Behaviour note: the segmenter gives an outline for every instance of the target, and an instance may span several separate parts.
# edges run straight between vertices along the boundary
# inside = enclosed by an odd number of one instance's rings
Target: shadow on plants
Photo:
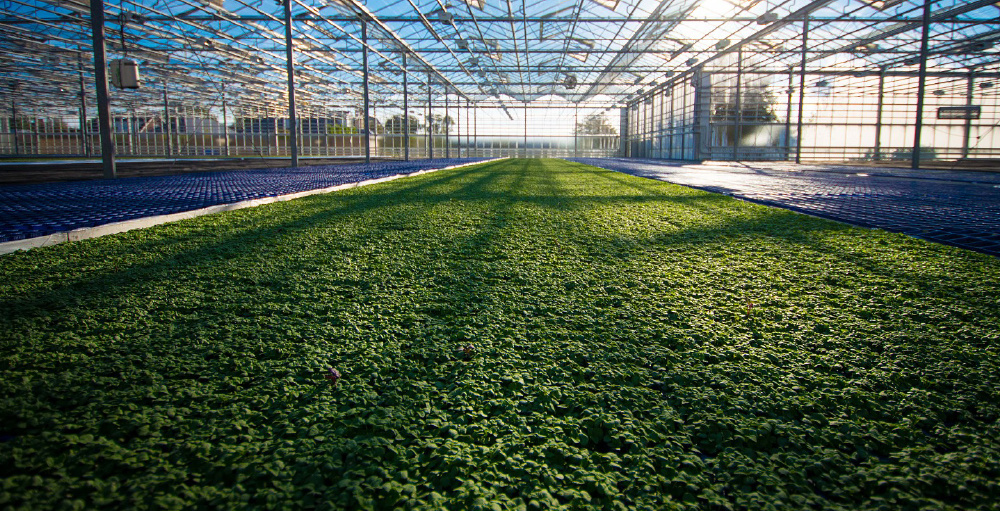
[[[330,221],[342,221],[348,216],[371,210],[483,170],[498,163],[490,164],[388,183],[377,188],[364,188],[345,193],[308,197],[291,203],[281,203],[159,226],[147,230],[125,233],[115,238],[124,254],[155,255],[136,265],[123,269],[117,267],[114,258],[108,259],[110,268],[86,271],[84,279],[58,282],[49,289],[29,293],[0,302],[4,317],[27,316],[44,313],[71,304],[78,307],[128,292],[188,271],[200,263],[234,259],[256,252],[260,244],[286,238],[297,230]],[[211,230],[211,225],[221,221],[247,224],[233,235],[220,238],[201,234],[202,229]],[[59,259],[58,251],[76,251],[72,243],[51,248],[50,256]],[[296,208],[293,220],[275,212],[289,207]],[[102,248],[110,244],[109,238],[84,241]],[[253,222],[256,218],[264,218],[266,222],[278,222],[263,226]],[[25,257],[34,257],[39,254],[31,253]],[[176,235],[178,229],[185,231]]]

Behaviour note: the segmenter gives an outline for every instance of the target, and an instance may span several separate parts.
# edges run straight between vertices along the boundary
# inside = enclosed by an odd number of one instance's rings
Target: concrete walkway
[[[655,160],[579,158],[570,160],[607,169],[725,194],[747,200],[866,227],[880,228],[1000,257],[1000,173],[952,170],[916,170],[843,165],[797,165],[784,162],[705,162],[700,164]]]

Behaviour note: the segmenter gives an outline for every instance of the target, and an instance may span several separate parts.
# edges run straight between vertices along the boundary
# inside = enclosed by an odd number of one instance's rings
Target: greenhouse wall
[[[912,72],[797,73],[754,70],[705,73],[700,80],[685,80],[647,93],[628,104],[628,157],[691,160],[758,160],[834,162],[908,162],[913,155],[919,78]],[[920,160],[1000,159],[1000,132],[994,129],[1000,114],[994,71],[971,74],[931,74],[924,84]],[[978,119],[939,119],[941,108],[974,106]]]
[[[409,158],[452,157],[606,157],[619,155],[620,133],[609,126],[618,126],[617,111],[605,112],[597,107],[536,107],[509,109],[510,117],[497,108],[479,108],[432,103],[429,111],[426,104],[410,104]],[[111,109],[116,156],[135,158],[181,157],[288,157],[291,153],[291,124],[286,108],[237,104],[223,107],[220,101],[159,104],[134,98],[125,105]],[[81,109],[6,108],[0,110],[0,155],[11,157],[99,157],[101,153],[96,109],[88,108],[84,117]],[[338,157],[359,158],[365,156],[364,118],[361,105],[314,106],[298,104],[296,132],[300,157]],[[375,104],[370,107],[370,156],[385,159],[405,159],[407,140],[403,111],[400,106]],[[601,116],[603,130],[576,129],[589,116]]]

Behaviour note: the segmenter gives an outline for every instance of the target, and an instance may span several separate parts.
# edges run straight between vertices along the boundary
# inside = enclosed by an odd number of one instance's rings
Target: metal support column
[[[14,156],[19,155],[20,151],[18,139],[18,125],[16,105],[15,101],[12,97],[11,101],[12,115],[12,125],[11,129],[13,136],[13,140]]]
[[[659,159],[665,159],[665,152],[664,147],[667,136],[665,126],[666,113],[665,113],[668,90],[665,88],[660,90],[658,95],[660,98],[660,106],[658,115],[657,134],[659,146]]]
[[[629,125],[630,127],[629,112],[630,108],[627,106],[619,108],[620,119],[619,128],[619,147],[618,152],[620,157],[628,157],[632,156],[630,149],[630,138]]]
[[[450,158],[450,130],[449,109],[450,109],[449,102],[449,95],[447,87],[446,85],[444,89],[445,111],[443,123],[445,135],[445,159]]]
[[[290,125],[288,131],[290,139],[291,161],[291,166],[296,168],[299,164],[298,159],[297,120],[295,94],[295,86],[293,52],[292,24],[291,9],[291,0],[284,0],[285,34],[286,56],[286,68],[288,91],[288,112]]]
[[[799,99],[798,106],[797,133],[796,150],[795,163],[801,163],[801,159],[803,126],[803,109],[805,86],[807,58],[807,49],[809,25],[809,19],[807,16],[803,22],[802,44],[801,55],[800,84],[798,98]]]
[[[656,120],[655,97],[655,93],[650,92],[647,97],[648,104],[647,113],[649,136],[649,144],[648,157],[655,158],[655,142],[657,137]]]
[[[739,47],[737,53],[736,95],[735,98],[735,112],[733,131],[733,161],[739,161],[739,151],[742,126],[741,120],[742,118],[742,74],[743,70],[742,59],[742,46]]]
[[[681,122],[682,128],[681,132],[680,155],[680,160],[686,160],[687,137],[686,134],[687,129],[686,124],[687,117],[686,113],[687,103],[687,95],[688,82],[684,79],[682,82],[682,89],[681,96],[682,94],[681,109]]]
[[[670,99],[668,133],[668,142],[667,159],[674,159],[674,148],[675,126],[675,97],[673,93],[674,87],[672,83],[667,90]]]
[[[408,82],[407,59],[405,51],[402,55],[402,64],[403,94],[403,120],[404,142],[404,161],[410,161],[410,127],[409,120],[408,97]]]
[[[167,156],[171,156],[174,152],[173,147],[173,139],[169,107],[167,85],[166,79],[163,83],[163,98],[164,116],[165,130],[167,142]]]
[[[370,106],[369,89],[369,72],[368,55],[367,32],[367,22],[361,21],[362,35],[362,54],[363,76],[363,101],[365,157],[365,162],[370,164],[370,127],[369,110]]]
[[[81,51],[78,55],[79,91],[81,104],[80,127],[79,131],[81,139],[81,154],[90,157],[87,123],[87,103],[85,77],[83,67],[83,57]]]
[[[646,127],[646,117],[642,99],[641,97],[636,100],[634,106],[636,119],[635,120],[636,131],[634,141],[636,148],[636,153],[634,156],[642,158],[646,158],[645,147],[645,139],[647,134]]]
[[[972,121],[971,117],[966,117],[963,133],[962,159],[969,158],[970,149],[971,129]],[[967,78],[966,105],[972,107],[974,87],[974,76],[972,71],[970,70]]]
[[[711,91],[711,75],[706,75],[701,67],[694,74],[695,79],[694,88],[694,116],[693,120],[694,126],[694,160],[702,160],[711,157]]]
[[[222,102],[223,124],[222,128],[224,133],[225,143],[224,141],[225,151],[225,155],[229,157],[231,153],[230,146],[230,139],[228,129],[227,104],[225,92],[223,90],[222,98]]]
[[[473,144],[476,150],[475,149],[474,157],[482,157],[480,154],[478,142],[478,135],[477,112],[478,109],[474,108],[472,111],[473,117],[472,123],[473,129]]]
[[[789,157],[791,148],[790,143],[791,120],[792,114],[792,96],[794,92],[793,82],[794,72],[793,68],[789,66],[788,73],[788,85],[786,93],[786,116],[784,137],[784,141],[783,145],[784,149],[784,158],[786,161]]]
[[[125,119],[125,136],[126,154],[133,155],[137,154],[136,142],[135,138],[137,120],[135,113],[134,104],[129,109],[127,117]]]
[[[101,142],[103,175],[108,179],[117,177],[113,131],[110,109],[107,76],[107,68],[105,38],[105,17],[103,0],[91,0],[90,3],[96,92],[98,105],[98,116]]]
[[[882,160],[881,147],[881,140],[884,100],[883,95],[884,91],[886,67],[880,68],[878,90],[876,121],[875,133],[874,156],[874,160],[878,161]]]
[[[432,85],[431,74],[428,72],[427,81],[427,94],[428,105],[427,109],[428,129],[428,159],[434,159],[434,127],[432,105]]]
[[[578,137],[579,127],[578,110],[579,104],[575,102],[574,107],[574,130],[573,134],[574,138],[574,157],[579,157]]]
[[[527,103],[525,103],[524,106],[523,140],[523,157],[526,158],[528,157],[527,144]]]
[[[641,143],[643,159],[652,157],[651,151],[652,147],[652,138],[653,134],[651,114],[651,110],[646,105],[652,106],[652,102],[651,98],[647,96],[639,100],[638,104],[641,112],[641,132],[642,138]]]
[[[911,165],[911,169],[920,169],[921,134],[922,133],[923,117],[924,97],[926,86],[927,65],[929,46],[931,7],[932,0],[925,0],[923,9],[922,26],[918,80],[918,93],[916,109],[916,116],[914,128],[914,140]]]

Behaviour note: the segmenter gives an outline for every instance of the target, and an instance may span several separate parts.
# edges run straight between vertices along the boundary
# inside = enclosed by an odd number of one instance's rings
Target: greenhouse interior
[[[276,3],[211,0],[89,3],[82,0],[14,1],[3,6],[3,69],[0,153],[13,157],[100,157],[103,122],[117,156],[131,158],[228,157],[356,157],[399,159],[457,155],[479,157],[631,157],[686,160],[765,160],[807,162],[889,162],[895,164],[997,158],[1000,136],[997,132],[997,2],[984,1],[645,1],[599,0],[527,2],[472,0],[453,2],[363,2],[358,0]],[[127,84],[94,69],[98,59],[112,70],[125,69]],[[103,7],[103,20],[90,17],[92,6]]]
[[[1000,3],[996,0],[203,0],[201,0],[2,0],[0,12],[0,510],[282,510],[949,511],[996,510],[1000,499],[1000,111]]]

